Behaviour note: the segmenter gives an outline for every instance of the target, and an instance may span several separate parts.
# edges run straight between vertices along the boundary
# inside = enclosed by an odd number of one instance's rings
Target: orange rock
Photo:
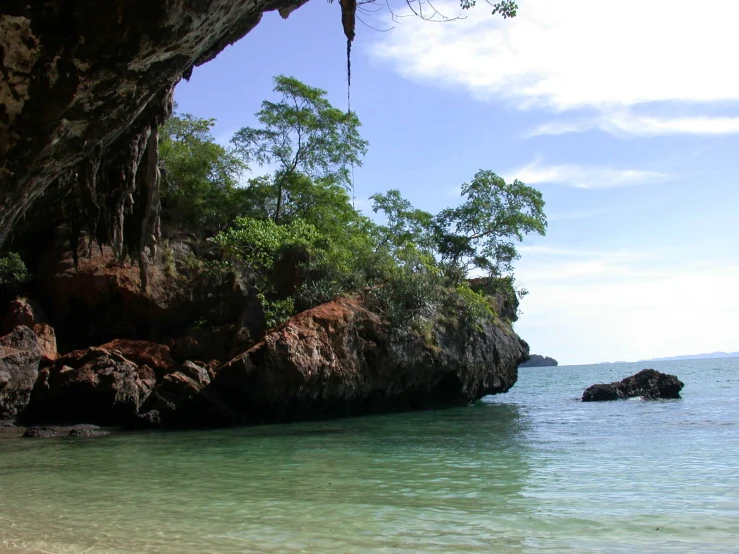
[[[168,346],[147,341],[123,339],[117,339],[99,346],[102,348],[111,351],[119,351],[123,357],[139,365],[147,365],[155,371],[159,379],[168,374],[180,370],[179,366],[172,357]]]
[[[41,352],[41,358],[42,364],[50,363],[56,360],[59,356],[57,349],[57,343],[54,329],[49,325],[42,323],[38,323],[33,325],[32,329],[38,338],[39,345]]]

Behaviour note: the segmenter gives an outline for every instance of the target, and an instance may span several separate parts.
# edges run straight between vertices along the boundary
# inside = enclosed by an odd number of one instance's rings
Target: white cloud
[[[519,283],[531,291],[521,304],[523,313],[516,327],[517,332],[530,343],[533,352],[550,355],[567,364],[594,363],[604,361],[645,359],[659,356],[707,352],[719,350],[730,351],[739,349],[739,338],[736,334],[736,323],[739,319],[739,292],[735,286],[739,276],[739,267],[730,265],[665,264],[663,260],[648,253],[617,251],[592,252],[561,248],[528,248],[517,271]]]
[[[370,49],[372,55],[391,64],[406,77],[438,85],[464,87],[477,99],[506,100],[520,108],[535,107],[557,110],[590,109],[608,116],[582,121],[543,124],[537,134],[556,134],[596,128],[611,132],[654,135],[683,133],[720,134],[739,132],[739,118],[672,115],[662,117],[632,115],[629,107],[668,102],[700,104],[739,101],[739,77],[733,69],[733,53],[739,50],[739,35],[735,28],[739,15],[739,3],[734,0],[703,0],[699,5],[689,0],[520,0],[519,16],[508,21],[492,16],[483,6],[468,11],[468,19],[442,24],[429,23],[408,17],[394,32],[380,34]],[[443,5],[453,14],[456,0]]]
[[[577,188],[596,189],[642,185],[663,182],[669,179],[669,175],[661,172],[633,169],[616,169],[605,167],[568,164],[556,165],[543,165],[536,161],[528,165],[507,171],[504,177],[508,180],[517,179],[529,185],[544,183],[560,184]]]
[[[684,134],[715,135],[735,134],[739,133],[739,117],[679,117],[670,119],[635,115],[627,111],[616,113],[606,113],[596,118],[547,122],[538,126],[530,132],[527,136],[548,135],[556,135],[577,132],[582,132],[597,129],[614,134],[650,136]]]

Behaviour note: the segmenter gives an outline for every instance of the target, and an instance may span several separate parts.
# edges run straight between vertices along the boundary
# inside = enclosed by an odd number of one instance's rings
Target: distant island
[[[707,353],[691,355],[685,355],[670,357],[664,357],[641,360],[638,362],[655,361],[672,361],[685,360],[704,359],[727,358],[739,357],[739,352],[714,352],[712,353]]]
[[[518,367],[540,367],[557,366],[558,362],[553,358],[547,356],[543,356],[535,354],[532,354],[529,360],[519,365]]]

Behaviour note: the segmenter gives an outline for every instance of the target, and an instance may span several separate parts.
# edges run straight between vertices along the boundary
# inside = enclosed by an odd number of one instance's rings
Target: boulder
[[[640,397],[646,400],[669,399],[680,399],[680,392],[684,385],[676,376],[662,373],[653,369],[644,369],[636,374],[626,378],[621,381],[608,384],[596,384],[586,389],[582,397],[582,401],[603,401],[624,399],[636,397]]]
[[[0,420],[15,418],[23,412],[29,402],[33,388],[37,378],[42,354],[38,339],[31,329],[23,325],[19,325],[6,335],[0,338]]]
[[[125,358],[133,362],[138,365],[145,365],[153,369],[160,380],[165,375],[179,370],[179,366],[172,357],[168,346],[147,341],[124,339],[116,339],[100,346],[100,348],[113,352],[117,351]]]
[[[10,302],[5,316],[0,327],[0,333],[6,334],[19,325],[23,325],[27,327],[32,328],[36,320],[33,308],[25,299],[17,298]]]
[[[125,425],[135,422],[140,408],[148,397],[156,384],[155,371],[146,365],[139,366],[118,353],[97,347],[84,350],[76,351],[59,358],[52,366],[41,371],[28,408],[28,418],[33,421],[86,421],[104,425]]]
[[[516,382],[518,365],[528,354],[528,345],[512,332],[509,324],[488,322],[478,326],[463,321],[435,322],[428,334],[389,329],[377,315],[366,310],[357,298],[339,298],[333,301],[296,315],[281,327],[267,334],[264,339],[220,368],[211,384],[244,422],[273,422],[468,405],[485,395],[506,392]]]
[[[42,365],[47,365],[54,362],[59,357],[57,346],[56,335],[54,329],[50,325],[43,323],[35,323],[32,328],[38,339],[38,342],[41,353],[41,361]]]
[[[186,361],[183,365],[181,372],[188,377],[196,381],[202,386],[208,385],[211,381],[206,365],[201,362]]]

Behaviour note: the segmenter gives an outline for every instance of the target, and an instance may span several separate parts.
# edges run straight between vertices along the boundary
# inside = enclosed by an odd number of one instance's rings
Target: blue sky
[[[509,179],[517,178],[543,191],[550,223],[547,236],[527,239],[516,271],[519,282],[529,290],[516,329],[536,353],[553,356],[566,365],[739,349],[739,254],[736,219],[739,206],[739,85],[734,56],[739,50],[739,3],[728,0],[703,0],[700,4],[679,0],[519,0],[519,16],[511,21],[491,16],[485,3],[466,13],[467,19],[441,24],[406,17],[389,32],[381,32],[359,24],[353,47],[351,105],[363,123],[362,134],[371,144],[363,166],[355,171],[357,207],[368,206],[367,196],[396,187],[419,208],[434,212],[458,202],[458,187],[480,169],[490,169]],[[175,91],[180,111],[218,119],[214,135],[225,143],[237,129],[251,124],[262,100],[271,96],[272,76],[284,73],[326,90],[335,106],[346,107],[346,58],[338,4],[313,0],[284,19],[269,13],[249,35],[200,68]],[[379,29],[393,25],[385,12],[363,18]],[[453,4],[438,4],[449,16],[460,12]]]

